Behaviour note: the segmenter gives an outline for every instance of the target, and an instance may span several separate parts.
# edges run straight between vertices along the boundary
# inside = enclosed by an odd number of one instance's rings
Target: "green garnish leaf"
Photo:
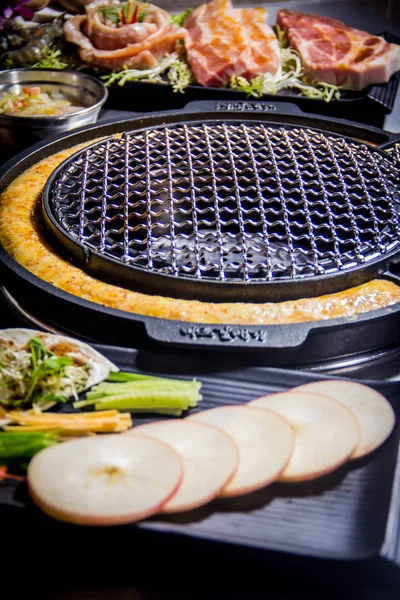
[[[63,403],[67,402],[68,398],[66,396],[59,394],[55,393],[51,393],[43,396],[36,400],[35,401],[34,405],[38,405],[50,403]]]
[[[184,11],[178,14],[172,14],[171,17],[171,21],[177,25],[177,26],[182,27],[184,23],[185,19],[193,10],[192,8],[189,8]]]
[[[147,10],[142,10],[141,12],[140,10],[137,20],[138,23],[142,23],[147,16],[149,14]]]
[[[32,362],[33,367],[35,368],[38,362],[46,358],[54,356],[52,352],[44,346],[40,339],[34,337],[29,340],[29,348],[31,352]]]
[[[33,396],[34,392],[40,381],[44,379],[51,374],[61,374],[64,368],[73,364],[72,358],[66,357],[55,357],[52,352],[50,358],[45,358],[40,364],[34,363],[35,365],[32,374],[30,387],[25,397],[25,402],[29,401]]]
[[[52,357],[45,360],[40,367],[43,373],[48,370],[48,371],[52,371],[59,372],[61,371],[63,367],[72,365],[73,363],[72,359],[68,357]]]
[[[114,5],[108,6],[102,6],[98,8],[98,12],[100,13],[104,21],[110,21],[115,24],[118,24],[121,20],[121,12],[122,12],[126,15],[124,11],[127,10],[127,4],[121,7],[113,6]]]

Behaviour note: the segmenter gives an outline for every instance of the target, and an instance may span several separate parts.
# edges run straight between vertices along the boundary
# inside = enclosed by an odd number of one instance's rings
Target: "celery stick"
[[[201,389],[202,385],[201,382],[193,381],[181,381],[162,379],[155,379],[151,380],[143,380],[121,383],[109,383],[105,382],[93,387],[87,395],[88,397],[97,397],[94,395],[103,394],[126,393],[130,391],[153,389],[166,389],[171,390],[180,389],[197,391]]]
[[[183,383],[193,383],[191,381],[155,376],[144,375],[135,373],[119,372],[111,372],[107,378],[107,382],[117,383],[118,382],[143,381],[160,381],[176,383],[178,384]],[[103,383],[99,385],[104,385]]]
[[[77,408],[82,408],[88,406],[94,405],[98,401],[97,397],[96,399],[79,401],[73,403],[73,407],[79,409]]]
[[[130,409],[129,413],[130,412],[133,413],[137,413],[141,414],[141,413],[162,415],[173,416],[177,417],[181,416],[183,411],[182,409],[152,408],[133,408],[135,409]]]
[[[130,402],[133,407],[145,408],[149,407],[164,408],[172,408],[187,409],[190,401],[196,401],[198,398],[198,394],[196,391],[192,392],[185,392],[173,390],[147,390],[135,392],[125,393],[109,395],[91,400],[89,402],[95,401],[96,404],[105,404],[120,400]]]
[[[129,408],[129,412],[138,413],[151,413],[163,415],[174,416],[180,417],[184,409],[180,408],[159,408],[149,407],[143,408],[139,407]],[[75,402],[73,405],[74,408],[82,408],[87,406],[91,406],[97,404],[100,406],[100,402],[96,399],[90,401],[83,401]]]
[[[201,394],[198,394],[198,396],[194,396],[193,399],[189,400],[188,404],[190,408],[191,407],[196,407],[198,403],[198,402],[202,401],[203,398]]]
[[[110,396],[121,395],[125,396],[129,395],[134,397],[144,395],[146,396],[150,394],[154,396],[161,395],[161,396],[165,393],[173,393],[177,395],[182,395],[190,397],[195,396],[199,393],[199,389],[192,387],[173,387],[161,385],[163,386],[139,387],[127,387],[129,388],[121,387],[113,388],[108,390],[100,391],[88,392],[86,396],[88,400],[102,399]]]
[[[187,393],[167,390],[155,393],[150,390],[146,393],[142,392],[138,394],[122,395],[108,396],[102,399],[98,399],[98,401],[95,405],[95,410],[101,410],[111,408],[115,409],[128,410],[138,408],[175,408],[187,410],[189,406],[189,402],[201,399],[199,394]]]
[[[107,382],[123,382],[140,380],[151,379],[156,378],[152,376],[143,375],[135,373],[119,372],[110,372],[107,378]]]

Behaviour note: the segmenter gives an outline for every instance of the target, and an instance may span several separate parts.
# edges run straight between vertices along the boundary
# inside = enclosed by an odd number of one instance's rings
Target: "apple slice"
[[[208,503],[217,496],[236,472],[239,460],[239,450],[233,439],[221,430],[206,424],[180,420],[182,421],[166,421],[150,423],[130,430],[127,434],[141,434],[158,439],[165,442],[182,456],[184,467],[184,475],[179,488],[168,502],[163,505],[161,512],[166,513],[173,513],[193,509]]]
[[[137,521],[158,512],[162,506],[174,493],[180,484],[183,474],[183,463],[179,455],[168,445],[158,440],[140,435],[132,436],[113,434],[106,436],[87,438],[70,441],[49,447],[35,455],[28,468],[28,488],[34,503],[48,515],[60,520],[83,525],[114,525]]]
[[[328,380],[315,382],[296,387],[294,391],[320,393],[329,396],[339,401],[351,410],[359,422],[361,429],[360,440],[351,458],[355,459],[366,455],[376,449],[388,438],[394,427],[395,421],[395,414],[393,408],[383,395],[368,386],[355,382],[339,380]]]
[[[320,394],[291,391],[284,393],[279,393],[259,398],[250,402],[249,406],[268,409],[282,416],[290,422],[294,429],[295,439],[293,454],[288,464],[280,477],[280,481],[291,482],[310,480],[331,472],[347,461],[354,451],[359,441],[360,435],[360,427],[357,420],[349,409],[339,402],[330,397]]]
[[[222,491],[220,496],[226,497],[242,495],[262,488],[276,480],[285,467],[289,460],[293,449],[293,434],[291,426],[286,420],[270,411],[258,408],[246,406],[225,406],[197,413],[187,418],[187,421],[205,423],[220,428],[235,440],[239,448],[239,464],[235,475]]]

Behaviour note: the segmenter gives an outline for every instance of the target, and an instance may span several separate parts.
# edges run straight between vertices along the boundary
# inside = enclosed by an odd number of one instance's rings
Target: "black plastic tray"
[[[395,100],[400,78],[400,71],[392,76],[388,83],[370,86],[360,92],[342,92],[341,98],[327,103],[323,100],[311,99],[300,95],[294,91],[288,90],[279,92],[275,95],[264,95],[260,100],[266,102],[273,100],[291,102],[299,106],[302,110],[318,114],[351,119],[359,122],[380,125],[384,116],[393,110]],[[162,84],[143,82],[127,82],[123,87],[119,86],[117,82],[109,87],[109,96],[106,107],[112,109],[145,112],[159,110],[160,106],[165,110],[182,108],[189,102],[205,100],[214,100],[235,101],[249,99],[248,95],[238,90],[192,85],[188,86],[183,93],[175,93],[169,84]],[[400,44],[400,38],[390,33],[386,32],[378,35],[383,35],[388,42]]]
[[[384,394],[396,409],[398,426],[383,446],[372,454],[314,482],[292,485],[275,484],[251,495],[229,500],[218,500],[203,508],[174,517],[149,519],[135,526],[125,526],[119,529],[139,536],[153,535],[155,540],[162,534],[189,542],[197,539],[233,545],[237,549],[248,548],[349,561],[382,556],[394,561],[399,558],[400,513],[399,509],[400,463],[396,469],[400,432],[400,383],[371,381],[370,385]],[[318,375],[286,370],[262,368],[234,368],[216,363],[212,356],[208,359],[188,357],[180,362],[164,353],[140,352],[103,346],[96,347],[124,370],[182,377],[196,377],[202,381],[204,398],[201,409],[227,404],[240,404],[265,394],[284,390],[306,382],[325,378]],[[10,481],[0,484],[0,509],[10,508],[40,521],[42,528],[50,527],[50,521],[30,505],[23,485]],[[81,528],[52,523],[59,533]],[[154,419],[149,418],[135,419],[136,424]]]

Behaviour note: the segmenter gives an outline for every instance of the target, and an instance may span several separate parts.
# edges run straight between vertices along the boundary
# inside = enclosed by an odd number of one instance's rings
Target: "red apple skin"
[[[265,477],[265,479],[261,480],[256,483],[236,488],[232,490],[223,489],[219,497],[221,498],[225,498],[241,496],[260,490],[278,480],[280,476],[288,464],[290,460],[294,445],[294,438],[292,438],[292,445],[285,463],[279,471],[272,476]],[[282,416],[270,410],[256,406],[250,406],[250,403],[243,405],[236,405],[220,407],[216,409],[209,409],[210,411],[215,410],[222,411],[231,409],[233,406],[239,410],[246,410],[251,409],[256,414],[261,414],[266,412],[270,414],[272,413],[274,417],[281,421],[290,427],[290,423]],[[195,422],[196,422],[196,415],[201,413],[198,413],[186,418]],[[239,451],[240,449],[240,443],[239,445]]]
[[[382,408],[387,416],[387,426],[386,435],[380,437],[378,441],[376,439],[367,443],[362,435],[359,443],[350,459],[355,460],[363,457],[369,454],[382,445],[388,438],[391,434],[395,425],[396,420],[394,410],[386,398],[381,394],[372,388],[358,382],[339,380],[325,380],[302,385],[294,388],[294,391],[305,392],[311,392],[316,391],[330,396],[342,403],[358,418],[358,414],[353,411],[352,407],[337,394],[337,386],[341,388],[345,395],[347,389],[351,395],[354,392],[358,393],[361,397],[365,394],[373,392],[379,399],[380,396],[382,403]],[[329,389],[332,384],[336,390],[331,393]],[[362,426],[361,430],[363,434]]]
[[[342,456],[340,460],[338,460],[325,468],[317,469],[307,473],[289,476],[285,474],[285,468],[277,480],[281,483],[297,483],[311,481],[322,477],[336,470],[350,460],[358,444],[358,440],[354,440],[354,446],[350,448],[346,456]],[[314,395],[323,396],[340,404],[351,417],[354,424],[360,433],[360,426],[358,421],[352,412],[348,407],[331,397],[321,393]],[[271,394],[275,397],[284,396],[295,394],[305,395],[305,391],[297,388],[294,388],[285,392]],[[267,395],[256,399],[249,403],[250,406],[261,408],[263,399],[267,400],[270,396]],[[273,410],[266,405],[265,409]],[[296,425],[292,423],[292,427],[296,428]]]
[[[83,526],[112,526],[132,523],[140,521],[160,512],[164,504],[175,494],[181,483],[182,477],[181,473],[181,478],[168,496],[161,502],[147,511],[130,515],[115,517],[106,516],[90,517],[82,517],[58,511],[51,503],[45,503],[34,491],[28,480],[28,490],[31,498],[35,505],[43,511],[47,515],[57,520]]]
[[[227,437],[231,439],[236,447],[237,451],[236,460],[236,466],[233,471],[220,486],[220,488],[213,493],[201,499],[201,501],[184,504],[181,504],[179,510],[167,507],[168,502],[164,503],[160,511],[163,514],[175,514],[196,509],[207,504],[216,498],[221,496],[221,492],[225,487],[233,478],[237,470],[239,462],[239,451],[236,443],[230,435],[223,431],[211,425],[204,423],[195,423],[201,426],[220,431]],[[146,434],[146,429],[148,425],[145,424],[129,430],[123,434],[127,435],[138,432]],[[178,487],[176,491],[180,488]],[[151,438],[151,434],[149,434]]]

